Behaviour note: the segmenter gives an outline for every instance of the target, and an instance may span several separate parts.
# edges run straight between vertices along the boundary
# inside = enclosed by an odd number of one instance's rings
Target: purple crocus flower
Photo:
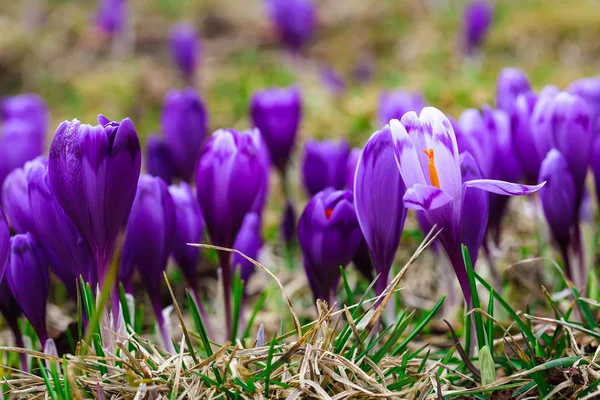
[[[173,61],[178,68],[186,82],[191,82],[198,65],[202,50],[202,44],[198,36],[197,30],[192,24],[186,23],[178,23],[171,28],[169,34],[171,56]]]
[[[17,233],[34,232],[35,221],[31,207],[28,200],[28,186],[30,178],[38,164],[42,164],[42,168],[45,169],[46,160],[42,157],[39,157],[34,160],[26,162],[23,168],[14,169],[5,179],[2,188],[2,203],[10,220],[10,224]]]
[[[460,242],[466,246],[469,252],[472,263],[472,265],[476,265],[479,251],[485,236],[488,219],[488,193],[476,188],[464,188],[461,210],[462,220],[460,235]],[[483,177],[480,169],[474,158],[467,152],[460,154],[459,159],[462,183],[469,182]]]
[[[398,248],[407,212],[403,202],[406,187],[398,170],[395,166],[394,147],[389,126],[386,125],[382,130],[374,133],[366,144],[357,166],[354,187],[354,202],[359,223],[365,240],[371,251],[375,269],[380,275],[376,283],[376,293],[381,295],[387,286],[389,273]]]
[[[163,305],[160,294],[163,280],[163,274],[167,266],[168,259],[173,248],[176,220],[174,203],[167,186],[162,179],[148,175],[142,175],[139,180],[136,195],[127,224],[120,263],[119,278],[126,287],[130,287],[133,269],[137,268],[151,300],[164,343],[169,351],[174,351],[162,313]]]
[[[100,114],[97,126],[82,124],[77,120],[60,124],[51,143],[48,168],[48,182],[59,203],[92,249],[94,254],[98,278],[102,284],[113,251],[119,230],[125,225],[135,196],[141,165],[140,143],[133,123],[127,118],[120,123],[112,122]]]
[[[315,298],[325,300],[332,304],[333,296],[340,277],[340,267],[345,267],[352,259],[356,253],[361,241],[361,233],[355,209],[353,203],[353,195],[351,191],[345,190],[337,191],[330,188],[318,193],[310,200],[299,219],[298,230],[298,236],[303,255],[305,271]]]
[[[98,30],[99,30],[106,35],[111,36],[117,35],[123,31],[127,18],[127,7],[126,0],[99,0],[95,18],[95,24]]]
[[[182,182],[178,185],[173,185],[169,186],[169,192],[174,202],[176,221],[172,256],[176,263],[183,273],[194,293],[198,298],[198,262],[200,258],[200,248],[189,246],[188,243],[201,243],[204,230],[204,222],[200,207],[191,187],[186,182]]]
[[[299,127],[302,114],[302,107],[301,94],[297,86],[288,88],[272,88],[257,92],[252,97],[250,108],[250,114],[254,124],[260,131],[269,151],[271,160],[276,168],[283,173],[286,169],[293,150]]]
[[[43,145],[48,126],[49,114],[47,106],[43,99],[39,95],[28,93],[4,98],[0,103],[0,111],[2,120],[6,121],[14,119],[25,121],[34,126],[37,135],[41,140]]]
[[[461,249],[461,236],[463,221],[466,216],[462,213],[465,197],[464,192],[468,187],[505,195],[522,195],[532,193],[540,189],[544,185],[530,186],[488,179],[476,179],[462,182],[461,171],[456,138],[451,123],[445,115],[433,107],[425,107],[419,116],[413,112],[406,114],[401,121],[391,120],[390,127],[394,143],[396,162],[407,188],[404,198],[404,206],[423,212],[430,224],[442,229],[438,239],[446,251],[453,266],[468,305],[471,305],[471,295]]]
[[[354,185],[355,175],[358,163],[362,153],[362,149],[358,148],[353,148],[350,152],[347,158],[346,167],[346,173],[345,177],[346,183],[346,187],[351,190],[354,190]]]
[[[10,252],[10,230],[8,224],[8,222],[3,210],[0,207],[0,281],[4,277],[4,273],[7,266],[9,256]]]
[[[580,79],[571,83],[567,89],[569,93],[579,96],[587,102],[592,122],[594,127],[597,127],[598,116],[600,116],[600,76],[595,77],[591,77]]]
[[[262,166],[263,166],[262,170],[263,176],[262,184],[258,194],[251,208],[250,212],[255,213],[262,216],[264,210],[268,200],[270,184],[271,160],[267,146],[262,136],[258,134],[259,150],[258,155]]]
[[[1,128],[0,147],[0,182],[3,182],[6,177],[12,170],[22,167],[26,162],[35,158],[43,153],[44,147],[44,131],[40,131],[36,121],[18,118],[12,118],[5,121]]]
[[[316,8],[312,0],[266,0],[266,2],[269,14],[277,30],[280,40],[291,50],[295,52],[299,50],[312,36],[316,29],[317,19]]]
[[[255,213],[248,213],[245,217],[241,228],[236,238],[233,248],[254,260],[257,259],[259,252],[263,245],[263,241],[261,237],[261,225],[260,216]],[[232,264],[233,272],[240,268],[240,279],[244,281],[246,289],[249,279],[255,269],[255,265],[237,253],[234,253],[232,257]]]
[[[147,140],[146,144],[145,167],[148,174],[159,177],[169,184],[172,182],[173,176],[173,168],[171,158],[171,154],[168,147],[162,138],[156,135],[151,135]]]
[[[519,95],[516,99],[511,117],[511,128],[513,148],[514,154],[518,160],[520,165],[526,182],[530,184],[537,182],[542,159],[538,154],[534,136],[531,129],[531,120],[538,98],[534,92],[529,92]]]
[[[493,8],[486,0],[472,0],[466,7],[463,14],[464,34],[464,42],[466,53],[471,54],[482,46],[493,19]]]
[[[194,171],[200,154],[202,144],[207,134],[208,128],[208,118],[204,105],[195,90],[191,88],[187,88],[181,91],[173,90],[166,94],[161,114],[161,127],[166,145],[170,152],[174,174],[186,181],[190,181],[194,175]]]
[[[594,142],[593,151],[591,160],[592,160],[591,164],[594,175],[595,185],[597,198],[600,203],[600,136],[597,136]]]
[[[493,165],[493,159],[490,155],[493,151],[493,142],[494,138],[489,129],[488,125],[479,110],[475,109],[467,109],[461,115],[458,122],[460,129],[455,132],[459,153],[466,152],[470,153],[475,160],[482,173],[486,178],[491,172]]]
[[[93,284],[97,281],[92,250],[67,215],[59,203],[48,185],[47,167],[45,160],[37,159],[32,162],[31,171],[28,175],[28,203],[33,223],[32,232],[35,236],[53,270],[66,287],[70,297],[76,300],[76,279],[81,275]]]
[[[382,91],[379,97],[378,112],[379,121],[382,126],[387,125],[391,119],[399,119],[406,113],[410,111],[419,112],[425,105],[425,104],[422,94],[418,92],[409,93],[401,89],[397,89],[392,91]]]
[[[204,216],[207,230],[212,241],[215,245],[231,248],[240,229],[245,215],[250,211],[264,184],[265,175],[264,171],[266,167],[261,153],[263,144],[258,129],[240,132],[232,130],[217,130],[205,144],[198,164],[196,180],[197,186],[197,197]],[[225,316],[227,327],[227,337],[230,337],[232,325],[231,302],[231,277],[230,256],[228,252],[220,251],[220,256],[225,303]]]
[[[6,273],[8,284],[13,295],[25,315],[35,330],[43,346],[48,339],[48,334],[46,326],[46,304],[49,291],[49,276],[45,257],[34,237],[30,232],[25,234],[18,234],[10,239],[10,261],[7,266]]]
[[[541,167],[539,180],[547,182],[546,186],[540,191],[540,197],[545,218],[548,223],[552,235],[562,255],[567,276],[572,278],[573,274],[569,258],[569,248],[571,244],[571,229],[577,208],[576,207],[576,192],[574,180],[569,170],[567,162],[564,156],[557,149],[553,149],[546,155]]]
[[[516,68],[504,68],[499,75],[497,80],[496,95],[496,107],[506,112],[511,116],[518,96],[524,94],[529,93],[531,90],[529,81],[524,72]]]
[[[328,187],[332,187],[336,189],[343,189],[345,185],[346,165],[348,156],[350,152],[350,148],[347,141],[343,140],[338,142],[328,140],[322,141],[310,140],[305,143],[301,167],[303,184],[309,194],[314,195],[320,191]]]

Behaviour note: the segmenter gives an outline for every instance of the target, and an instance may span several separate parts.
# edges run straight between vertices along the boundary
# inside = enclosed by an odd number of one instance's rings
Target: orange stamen
[[[440,188],[440,185],[437,171],[435,166],[434,159],[434,152],[432,148],[428,149],[423,150],[423,151],[427,156],[429,160],[428,165],[431,184],[431,185],[435,187]]]
[[[330,219],[333,213],[333,209],[328,208],[328,209],[325,210],[325,214],[327,219]]]

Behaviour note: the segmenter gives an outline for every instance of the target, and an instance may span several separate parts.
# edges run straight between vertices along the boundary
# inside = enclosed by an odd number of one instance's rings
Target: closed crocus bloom
[[[76,300],[76,280],[80,275],[93,285],[97,280],[93,254],[91,249],[61,206],[48,186],[47,167],[42,160],[35,160],[31,165],[28,181],[27,200],[33,223],[31,230],[35,235],[52,269],[65,285],[70,296]]]
[[[400,119],[406,113],[410,111],[420,112],[423,107],[425,106],[422,94],[417,92],[411,93],[405,91],[401,89],[397,89],[392,91],[382,91],[379,97],[378,110],[378,117],[381,125],[387,125],[391,119]]]
[[[36,135],[43,140],[45,137],[48,126],[48,119],[49,114],[47,106],[44,101],[39,95],[28,93],[4,98],[0,104],[1,116],[4,121],[15,119],[24,120],[35,127]]]
[[[544,88],[540,94],[534,108],[530,121],[530,128],[536,148],[538,157],[543,160],[552,147],[553,114],[553,107],[556,95],[558,94],[558,90],[554,90],[556,87],[548,85]]]
[[[518,96],[516,100],[511,118],[511,129],[514,154],[518,160],[527,183],[535,183],[537,180],[542,159],[538,154],[534,136],[531,129],[531,119],[538,97],[534,92],[528,92]]]
[[[472,0],[465,8],[463,17],[464,31],[464,43],[467,54],[471,54],[475,50],[481,47],[485,39],[487,33],[492,22],[493,14],[493,10],[490,4],[484,0]]]
[[[466,152],[470,153],[486,178],[491,173],[493,158],[489,156],[493,149],[493,137],[487,124],[479,110],[475,109],[467,109],[461,115],[458,122],[460,126],[460,131],[455,131],[459,153]]]
[[[351,261],[359,247],[362,238],[354,205],[352,192],[347,190],[337,191],[327,189],[318,193],[311,199],[300,217],[298,227],[298,235],[300,244],[304,257],[304,264],[306,273],[315,298],[326,300],[331,303],[335,288],[340,277],[340,267],[344,267]]]
[[[128,219],[120,262],[119,279],[123,282],[125,287],[131,287],[131,277],[134,267],[138,269],[141,279],[145,285],[154,309],[160,331],[167,350],[173,351],[171,339],[163,317],[163,306],[160,293],[169,256],[173,248],[176,219],[174,202],[164,181],[160,178],[147,175],[142,175],[139,180],[136,196]]]
[[[199,204],[189,184],[182,182],[180,184],[169,186],[169,191],[174,203],[176,221],[172,255],[176,263],[183,273],[190,286],[194,291],[197,296],[198,289],[198,263],[200,256],[200,252],[199,248],[187,245],[190,243],[201,243],[204,229],[204,222]]]
[[[463,197],[461,212],[463,217],[460,235],[462,244],[466,246],[469,252],[470,258],[473,266],[475,265],[478,257],[479,250],[483,242],[486,230],[488,219],[488,194],[484,191],[473,188],[466,188]],[[474,158],[467,152],[459,155],[462,181],[466,182],[482,178],[482,174]]]
[[[268,9],[269,14],[278,32],[280,40],[292,51],[298,51],[312,36],[316,28],[317,22],[316,7],[312,0],[266,0],[266,4]]]
[[[350,152],[347,159],[346,168],[346,187],[351,190],[354,190],[354,185],[355,175],[359,159],[362,153],[362,149],[358,148],[353,148]]]
[[[567,161],[563,155],[556,149],[552,149],[547,155],[543,161],[540,172],[540,181],[547,181],[546,185],[540,192],[540,197],[543,211],[551,232],[561,252],[565,265],[567,276],[572,279],[572,273],[569,261],[568,251],[571,240],[571,227],[577,210],[576,203],[576,195],[575,182],[569,170]]]
[[[46,303],[49,291],[49,280],[47,264],[43,253],[32,233],[18,234],[10,239],[10,261],[7,267],[6,274],[9,287],[14,297],[36,332],[43,346],[48,338],[46,323]]]
[[[504,195],[522,195],[532,193],[540,189],[544,185],[529,186],[489,179],[478,179],[462,181],[456,138],[451,123],[443,113],[432,107],[425,107],[419,116],[415,113],[406,114],[401,121],[391,120],[390,126],[394,143],[396,161],[407,190],[403,198],[405,207],[423,212],[429,223],[442,229],[438,239],[447,253],[457,276],[467,303],[471,305],[471,295],[461,249],[461,235],[464,216],[463,211],[464,192],[468,187]]]
[[[18,168],[12,171],[6,178],[3,184],[2,191],[2,203],[10,221],[11,226],[18,233],[34,232],[34,217],[28,199],[28,186],[31,175],[35,173],[38,165],[41,165],[42,170],[45,170],[46,161],[42,156],[34,160],[26,162],[23,168]]]
[[[365,146],[357,167],[354,188],[354,203],[361,230],[371,251],[376,271],[380,274],[376,284],[376,294],[381,294],[387,286],[388,277],[401,237],[407,211],[403,203],[403,198],[406,188],[400,174],[395,166],[394,147],[390,130],[387,124],[384,129],[373,134]]]
[[[43,153],[44,143],[44,137],[40,135],[38,129],[35,124],[27,120],[18,118],[14,118],[6,121],[2,126],[0,140],[0,182],[3,182],[6,177],[12,170],[22,167],[26,162],[35,158]]]
[[[253,123],[260,131],[268,148],[272,162],[281,172],[285,171],[292,153],[298,132],[302,113],[301,93],[297,87],[288,88],[271,88],[254,94],[251,101],[250,112]]]
[[[198,164],[196,180],[198,200],[205,219],[206,227],[213,243],[219,246],[231,248],[242,224],[245,215],[251,210],[260,191],[263,187],[265,178],[263,158],[261,154],[262,141],[258,130],[239,132],[232,130],[217,130],[205,144]],[[230,256],[229,252],[219,251],[225,302],[225,318],[227,326],[227,336],[230,336],[232,328],[231,299],[231,277]]]
[[[151,175],[159,177],[169,184],[172,182],[173,175],[173,170],[170,151],[164,140],[156,135],[151,135],[147,140],[146,145],[145,164],[146,172]]]
[[[4,275],[8,260],[10,252],[10,231],[6,217],[3,210],[0,207],[0,281]]]
[[[95,22],[97,29],[106,35],[112,36],[121,33],[124,29],[127,17],[127,7],[126,0],[98,0],[98,6],[96,11]]]
[[[161,115],[161,127],[166,145],[170,151],[175,175],[186,181],[191,180],[202,148],[202,144],[207,135],[208,125],[207,114],[203,103],[193,88],[187,88],[181,91],[172,90],[165,97]]]
[[[496,107],[506,112],[511,116],[515,105],[516,100],[519,95],[527,93],[531,91],[529,80],[522,70],[515,68],[504,68],[499,75],[497,80],[496,95]]]
[[[119,123],[110,121],[101,115],[98,119],[100,124],[95,126],[82,124],[77,120],[63,122],[58,128],[51,144],[49,156],[48,173],[49,185],[59,203],[92,249],[95,257],[98,278],[102,283],[111,256],[113,252],[118,232],[126,223],[136,191],[141,166],[140,143],[134,126],[128,118]]]
[[[259,215],[255,213],[248,213],[245,217],[241,228],[236,238],[233,248],[239,251],[251,259],[256,260],[263,243],[261,236],[261,223]],[[237,253],[233,253],[232,260],[232,267],[234,271],[240,268],[240,279],[244,281],[246,286],[250,277],[255,269],[255,265]]]
[[[338,142],[327,140],[323,141],[309,140],[305,144],[301,168],[303,184],[309,194],[314,195],[320,191],[328,187],[332,187],[336,189],[343,189],[346,182],[346,165],[348,156],[350,152],[350,148],[347,141],[343,140]]]
[[[585,100],[587,102],[591,118],[595,124],[600,114],[600,76],[592,77],[580,79],[571,83],[567,89],[568,92],[578,96]]]
[[[185,80],[190,82],[195,73],[197,67],[201,56],[202,45],[195,28],[192,24],[186,23],[178,23],[171,28],[169,35],[171,56],[173,61],[180,71]]]

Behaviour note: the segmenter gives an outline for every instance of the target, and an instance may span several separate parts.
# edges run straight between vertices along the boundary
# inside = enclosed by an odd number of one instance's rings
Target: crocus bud
[[[126,223],[136,191],[141,165],[140,143],[134,126],[128,118],[119,123],[110,121],[101,115],[98,119],[100,124],[96,126],[82,124],[77,120],[63,122],[58,128],[51,144],[49,156],[48,173],[49,184],[57,200],[94,252],[98,277],[102,283],[111,256],[113,252],[118,232]]]
[[[197,197],[204,216],[209,236],[215,245],[231,248],[243,222],[244,217],[251,209],[265,184],[265,168],[263,155],[261,155],[263,145],[258,129],[249,131],[239,132],[232,130],[217,130],[205,144],[198,164],[196,180],[197,185]],[[232,334],[231,280],[230,253],[221,250],[219,254],[221,267],[227,337]]]
[[[314,195],[320,191],[328,187],[332,187],[336,189],[343,189],[346,182],[346,164],[350,149],[347,141],[343,140],[338,142],[327,140],[319,142],[315,140],[310,140],[305,143],[301,169],[302,173],[302,180],[305,188],[310,195]]]
[[[212,240],[218,246],[231,247],[240,228],[244,217],[252,206],[263,184],[264,178],[264,167],[262,158],[260,154],[262,141],[258,130],[238,132],[233,130],[217,130],[205,144],[198,164],[197,175],[197,197],[205,219],[207,229]]]
[[[587,102],[591,118],[594,124],[598,120],[598,116],[600,116],[600,76],[592,77],[580,79],[570,84],[567,90],[570,93],[580,97]]]
[[[127,15],[127,7],[126,0],[99,0],[95,18],[95,24],[98,30],[104,34],[110,36],[116,35],[122,32],[125,26]]]
[[[474,188],[466,188],[463,196],[462,208],[461,212],[463,217],[461,229],[461,243],[467,247],[473,267],[475,266],[478,256],[479,250],[483,242],[487,226],[488,218],[488,193]],[[460,154],[460,164],[462,181],[465,182],[482,178],[482,174],[474,158],[467,152]]]
[[[141,278],[154,302],[154,297],[158,298],[163,279],[163,272],[166,268],[168,259],[173,247],[175,231],[175,206],[167,186],[162,179],[143,174],[140,178],[137,189],[137,193],[127,223],[119,273],[119,279],[129,286],[134,267],[138,267]]]
[[[511,130],[514,153],[518,160],[521,167],[527,183],[532,183],[537,182],[537,180],[542,159],[538,154],[534,136],[531,130],[531,119],[538,97],[534,92],[528,92],[518,96],[514,105],[513,112],[511,116]]]
[[[296,214],[293,203],[288,200],[285,205],[280,226],[280,230],[282,238],[286,246],[290,246],[295,236],[296,232]]]
[[[379,123],[383,126],[388,124],[391,119],[401,119],[404,114],[410,111],[420,112],[424,105],[424,100],[422,94],[418,92],[409,93],[401,89],[397,89],[392,91],[384,91],[379,95],[378,113]]]
[[[202,144],[207,134],[208,126],[208,119],[204,105],[195,90],[190,87],[181,91],[171,90],[165,97],[161,115],[161,127],[166,145],[170,152],[175,175],[188,182],[192,179],[201,149]]]
[[[345,175],[346,183],[346,187],[351,190],[354,190],[354,180],[358,162],[362,153],[362,149],[358,148],[353,148],[350,152],[347,159],[346,166],[346,177]]]
[[[354,201],[362,233],[371,251],[376,271],[380,275],[376,284],[376,293],[381,295],[387,286],[389,273],[399,244],[407,211],[403,203],[403,198],[406,188],[396,164],[394,153],[394,147],[389,127],[387,124],[382,130],[374,133],[366,144],[357,166],[354,190]]]
[[[35,160],[26,162],[23,168],[18,168],[9,173],[4,182],[2,188],[2,203],[5,209],[13,229],[18,233],[34,232],[34,217],[28,199],[28,186],[31,174],[35,172],[33,170],[38,164],[42,164],[42,174],[45,174],[45,165],[46,161],[43,157],[39,157]]]
[[[530,86],[528,78],[521,69],[513,68],[504,68],[499,75],[497,80],[496,97],[496,107],[506,112],[511,116],[517,97],[520,95],[530,92]]]
[[[31,163],[28,181],[28,205],[33,223],[31,230],[35,235],[45,255],[53,270],[66,287],[70,297],[76,299],[76,280],[79,276],[83,276],[89,282],[93,284],[97,281],[96,270],[94,264],[94,257],[91,249],[61,206],[48,185],[47,170],[44,160],[36,159]]]
[[[200,252],[199,248],[187,245],[190,243],[201,243],[204,229],[204,222],[199,204],[195,197],[191,187],[186,182],[182,182],[178,185],[170,185],[169,190],[174,203],[176,220],[172,254],[176,263],[183,273],[190,287],[196,292],[198,288],[198,263],[200,256]]]
[[[40,133],[34,122],[24,119],[14,118],[6,121],[2,126],[0,140],[0,182],[3,182],[6,177],[12,170],[22,167],[26,162],[35,158],[43,153],[44,145],[44,137]]]
[[[577,211],[576,202],[576,193],[575,182],[569,170],[568,164],[565,157],[556,149],[552,149],[546,156],[542,163],[539,178],[540,182],[547,181],[546,185],[540,192],[540,197],[543,211],[551,232],[563,256],[567,271],[567,275],[572,279],[572,273],[569,266],[568,248],[570,244],[570,229],[572,225],[574,216]]]
[[[490,155],[493,151],[493,141],[494,137],[479,110],[475,109],[467,109],[461,115],[458,122],[460,126],[459,130],[455,132],[456,136],[459,153],[467,152],[471,154],[484,176],[489,177],[493,166],[493,159]]]
[[[263,243],[261,236],[261,224],[259,215],[255,213],[248,213],[245,217],[241,228],[236,238],[233,248],[239,251],[251,259],[256,260]],[[232,257],[232,264],[233,272],[240,268],[240,279],[244,281],[246,287],[249,279],[255,269],[255,265],[237,253],[234,253]]]
[[[25,234],[18,234],[11,239],[10,244],[11,249],[10,260],[6,272],[9,287],[14,297],[36,332],[40,341],[43,345],[49,337],[46,326],[46,303],[49,291],[49,278],[46,260],[41,249],[31,233]]]
[[[493,8],[484,0],[472,0],[466,7],[463,14],[464,34],[464,42],[466,53],[471,54],[477,49],[481,47],[485,39],[488,30],[492,22],[493,16]]]
[[[316,8],[312,0],[266,0],[266,2],[269,14],[277,30],[280,39],[291,51],[298,51],[312,36],[316,28],[317,22]]]
[[[340,267],[344,267],[352,260],[358,249],[362,238],[354,205],[352,192],[347,190],[337,191],[327,189],[318,193],[310,200],[299,219],[298,228],[298,235],[300,244],[304,257],[304,265],[311,288],[316,299],[322,299],[331,302],[340,274]]]
[[[251,101],[250,112],[253,123],[260,131],[269,151],[271,160],[277,169],[283,172],[287,166],[294,147],[299,128],[302,112],[301,94],[298,88],[294,87],[288,88],[273,88],[258,92],[254,94]]]
[[[28,122],[35,127],[36,135],[44,143],[45,136],[48,128],[49,113],[47,106],[42,98],[36,94],[23,94],[15,96],[7,97],[2,100],[0,104],[0,108],[1,118],[5,121],[16,119]]]
[[[151,135],[147,140],[146,145],[145,164],[146,172],[151,175],[159,177],[169,184],[172,182],[173,167],[172,164],[170,151],[164,140],[156,135]]]
[[[192,24],[186,23],[178,23],[171,28],[169,33],[171,56],[173,61],[178,68],[184,78],[187,82],[191,82],[197,68],[202,49],[202,44],[195,28]]]

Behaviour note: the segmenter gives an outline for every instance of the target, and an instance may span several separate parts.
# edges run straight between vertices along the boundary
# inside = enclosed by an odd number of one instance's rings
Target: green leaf
[[[193,298],[188,290],[186,290],[186,294],[189,308],[191,312],[194,323],[203,345],[204,351],[207,357],[211,357],[213,354],[212,350],[205,327],[202,320],[200,313],[197,307]]]
[[[475,281],[474,272],[469,253],[468,248],[464,245],[462,245],[462,250],[463,258],[465,265],[468,277],[469,284],[471,291],[472,304],[474,309],[481,308],[478,295],[477,288]],[[481,314],[477,313],[472,313],[475,321],[476,330],[478,343],[478,348],[481,349],[485,346],[485,339],[486,337]]]

